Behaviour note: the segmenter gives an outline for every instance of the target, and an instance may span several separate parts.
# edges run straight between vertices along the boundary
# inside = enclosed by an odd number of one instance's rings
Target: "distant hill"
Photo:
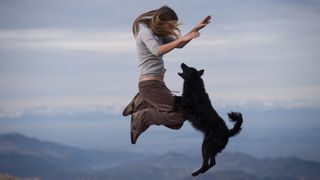
[[[148,156],[141,154],[137,154],[126,152],[107,152],[83,150],[50,142],[41,141],[37,139],[24,136],[20,134],[5,134],[0,136],[0,174],[9,174],[16,177],[39,177],[42,179],[57,179],[61,180],[66,179],[128,179],[132,180],[151,179],[157,179],[192,180],[191,172],[200,167],[201,163],[201,154],[185,154],[173,152],[160,155]],[[249,179],[279,179],[283,180],[290,179],[302,179],[307,180],[320,179],[320,163],[316,162],[302,160],[294,157],[282,157],[271,159],[259,159],[244,153],[232,153],[224,152],[218,155],[217,165],[204,174],[199,176],[197,179],[220,179],[224,180]]]
[[[259,179],[263,180],[268,179],[274,180],[272,179],[290,180],[294,179],[315,180],[320,178],[320,163],[298,159],[294,157],[289,157],[270,159],[259,159],[243,153],[235,153],[225,152],[218,155],[217,161],[217,165],[204,174],[196,178],[201,180],[212,179],[240,180],[249,179]],[[190,180],[194,179],[191,175],[192,172],[201,166],[200,154],[198,158],[193,155],[188,155],[176,153],[168,153],[166,154],[157,156],[125,165],[113,168],[105,172],[105,176],[109,175],[115,179],[123,179],[124,173],[128,176],[134,174],[135,179],[146,177],[152,177],[152,179],[177,179]],[[121,174],[114,172],[122,172]]]
[[[98,169],[107,168],[122,163],[124,161],[137,159],[135,154],[126,152],[106,152],[90,150],[84,150],[72,147],[44,141],[41,141],[35,138],[27,137],[17,133],[7,134],[0,135],[0,174],[9,174],[21,177],[31,177],[33,176],[48,177],[63,173],[84,172],[89,172]],[[121,156],[121,159],[117,158]]]

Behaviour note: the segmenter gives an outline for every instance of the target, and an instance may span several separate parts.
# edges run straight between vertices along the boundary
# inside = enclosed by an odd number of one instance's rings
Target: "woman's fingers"
[[[209,15],[209,18],[205,19],[204,24],[206,24],[206,25],[210,23],[211,21],[210,22],[211,18]]]
[[[207,23],[210,23],[211,17],[211,15],[208,15],[205,19],[206,24]]]
[[[197,24],[193,31],[198,31],[205,27],[206,25],[210,23],[211,18],[210,14],[209,16],[207,16]]]
[[[210,23],[211,17],[210,15],[207,16],[199,23],[206,24]]]

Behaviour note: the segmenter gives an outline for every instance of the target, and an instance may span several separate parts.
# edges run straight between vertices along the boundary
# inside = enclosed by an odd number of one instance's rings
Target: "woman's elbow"
[[[155,56],[160,56],[161,54],[160,50],[159,49],[157,50],[153,50],[151,53]]]
[[[161,56],[169,52],[167,50],[166,48],[163,48],[159,46],[157,50],[155,50],[153,54],[156,56]]]
[[[150,51],[152,55],[156,56],[160,56],[161,54],[160,46],[155,46],[151,48],[150,47]]]

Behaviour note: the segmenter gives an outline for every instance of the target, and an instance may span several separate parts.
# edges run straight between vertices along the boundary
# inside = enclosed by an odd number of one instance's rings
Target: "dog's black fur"
[[[229,137],[231,137],[239,133],[241,129],[241,126],[243,121],[241,113],[236,112],[232,112],[228,113],[230,121],[235,122],[235,124],[233,128],[229,130],[223,119],[221,118],[212,106],[208,95],[205,90],[203,81],[201,77],[203,74],[204,70],[199,71],[192,67],[189,67],[182,62],[181,67],[183,71],[182,73],[177,73],[184,79],[183,90],[183,94],[181,100],[182,105],[185,110],[186,119],[188,119],[191,123],[194,128],[200,131],[204,134],[204,137],[202,145],[202,153],[203,163],[201,168],[193,173],[191,174],[195,176],[205,172],[209,169],[216,164],[215,157],[217,154],[223,150],[228,142]]]

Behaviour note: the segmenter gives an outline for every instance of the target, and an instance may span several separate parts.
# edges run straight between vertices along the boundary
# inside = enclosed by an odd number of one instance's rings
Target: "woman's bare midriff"
[[[139,78],[139,82],[151,80],[155,80],[162,81],[163,83],[164,79],[164,75],[154,75],[150,76],[142,76]]]

